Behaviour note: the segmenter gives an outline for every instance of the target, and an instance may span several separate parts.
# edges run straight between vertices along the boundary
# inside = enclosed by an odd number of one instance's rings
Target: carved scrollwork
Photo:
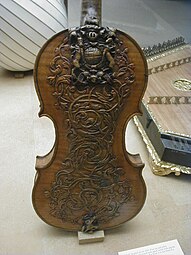
[[[113,140],[113,136],[116,126],[116,122],[126,100],[129,96],[132,84],[135,79],[133,63],[129,60],[128,51],[115,35],[114,31],[94,26],[87,25],[81,28],[70,31],[69,39],[65,39],[63,43],[56,49],[54,58],[50,66],[50,74],[48,77],[49,84],[54,88],[53,96],[57,99],[56,107],[60,110],[64,111],[67,117],[68,125],[68,132],[67,136],[70,142],[69,150],[56,174],[54,182],[46,194],[50,202],[50,211],[51,215],[60,219],[65,222],[69,222],[81,226],[83,231],[90,232],[99,228],[99,224],[107,222],[119,215],[121,206],[128,201],[134,200],[133,192],[131,182],[125,178],[125,174],[112,150]],[[64,50],[71,50],[71,59],[64,56]]]

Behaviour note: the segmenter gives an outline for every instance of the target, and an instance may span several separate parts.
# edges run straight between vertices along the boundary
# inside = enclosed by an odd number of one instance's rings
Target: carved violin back
[[[131,155],[126,151],[125,142],[125,132],[127,123],[133,115],[140,114],[140,103],[146,87],[147,77],[147,65],[141,49],[133,39],[121,31],[90,25],[86,25],[80,28],[63,31],[53,37],[44,45],[37,58],[34,77],[41,108],[39,116],[48,116],[54,123],[56,137],[54,146],[50,153],[43,157],[38,157],[36,166],[37,176],[33,191],[33,205],[38,215],[48,224],[68,230],[73,231],[81,230],[87,232],[115,227],[132,218],[140,211],[144,203],[146,195],[145,184],[141,174],[144,165],[141,161],[139,155]]]

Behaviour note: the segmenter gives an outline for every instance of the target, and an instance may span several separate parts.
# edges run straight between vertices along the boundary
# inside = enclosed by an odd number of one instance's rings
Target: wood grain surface
[[[72,62],[71,57],[71,50],[68,45],[69,31],[65,30],[50,39],[41,50],[37,58],[34,76],[36,88],[40,103],[40,111],[39,116],[47,116],[53,121],[55,129],[56,139],[52,150],[45,157],[37,157],[36,169],[37,174],[33,192],[33,205],[40,218],[51,225],[71,231],[77,231],[83,229],[85,217],[93,221],[94,216],[96,228],[102,230],[115,227],[134,217],[141,209],[144,203],[146,195],[146,187],[141,173],[144,165],[138,155],[132,155],[127,152],[125,146],[125,132],[128,121],[136,114],[140,114],[140,103],[146,88],[147,78],[147,64],[140,48],[132,38],[120,31],[115,30],[116,38],[120,41],[118,53],[122,60],[117,62],[117,56],[114,57],[115,61],[113,68],[114,74],[117,78],[113,81],[113,85],[104,84],[86,85],[83,94],[79,88],[73,85],[70,78],[66,83],[67,77],[71,77]],[[86,111],[77,115],[79,119],[74,122],[71,108],[77,110],[86,104]],[[70,102],[68,108],[62,105],[65,100],[73,97],[79,102],[75,109],[74,102]],[[59,85],[55,91],[55,83],[50,84],[50,79],[55,76]],[[120,67],[121,64],[128,55],[128,60],[125,66]],[[103,110],[108,105],[112,105],[110,110]],[[130,72],[133,72],[133,79],[130,83]],[[94,124],[95,118],[99,120],[101,124]],[[80,127],[81,121],[86,121],[82,128]],[[63,60],[70,64],[64,67]],[[62,89],[64,93],[59,97],[58,95]],[[90,147],[95,144],[94,151]],[[104,94],[108,101],[104,101]],[[89,143],[89,148],[85,143]],[[99,144],[100,148],[95,147]],[[123,60],[122,53],[125,56]],[[94,108],[98,109],[96,113]],[[103,135],[106,130],[107,134]],[[95,131],[95,135],[91,134]]]

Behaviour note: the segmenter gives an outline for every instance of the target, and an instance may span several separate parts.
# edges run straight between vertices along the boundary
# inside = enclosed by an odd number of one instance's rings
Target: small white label
[[[133,249],[126,251],[118,252],[118,255],[184,255],[184,254],[177,240],[173,240],[148,246]]]

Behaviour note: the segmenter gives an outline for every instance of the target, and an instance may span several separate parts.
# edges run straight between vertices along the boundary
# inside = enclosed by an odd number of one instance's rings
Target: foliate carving
[[[105,223],[118,216],[122,205],[127,202],[134,200],[133,192],[131,182],[126,178],[125,173],[113,152],[112,148],[113,144],[113,137],[116,126],[116,122],[125,102],[129,96],[132,84],[135,79],[133,63],[129,60],[128,53],[128,49],[117,39],[114,31],[95,26],[96,32],[88,24],[80,29],[76,29],[71,32],[69,39],[67,39],[56,49],[55,56],[50,66],[50,74],[48,78],[49,83],[54,89],[53,95],[57,99],[56,107],[64,112],[68,122],[68,132],[67,136],[70,143],[69,150],[56,174],[54,182],[46,194],[50,202],[50,212],[52,216],[56,217],[65,222],[76,224],[82,227],[82,231],[91,232],[99,228],[99,224]],[[71,51],[71,59],[65,57],[64,51]],[[82,38],[83,44],[80,43]],[[91,38],[95,36],[95,40]],[[87,40],[91,37],[90,41]]]
[[[82,230],[81,228],[82,232],[85,232],[92,233],[99,228],[98,222],[96,217],[95,213],[94,213],[90,211],[88,214],[83,217]]]

